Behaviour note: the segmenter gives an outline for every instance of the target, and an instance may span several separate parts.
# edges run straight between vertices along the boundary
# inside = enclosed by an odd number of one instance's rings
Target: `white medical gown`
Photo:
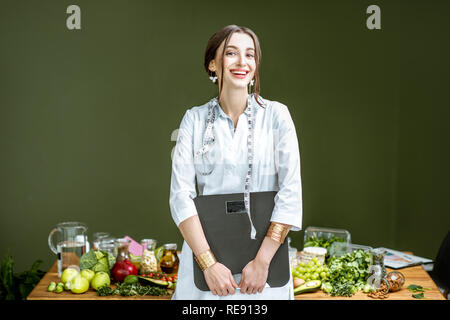
[[[179,128],[176,146],[173,153],[170,195],[170,208],[172,217],[177,226],[186,219],[197,214],[193,200],[197,195],[195,183],[197,182],[199,195],[208,195],[234,193],[243,193],[248,166],[247,150],[248,114],[247,108],[240,116],[235,131],[232,119],[224,113],[219,104],[215,104],[214,110],[216,117],[214,124],[215,141],[208,154],[210,162],[206,162],[200,157],[195,156],[196,151],[201,148],[208,115],[208,102],[203,105],[194,107],[186,111]],[[254,153],[250,192],[278,191],[271,221],[292,225],[291,231],[300,231],[302,223],[302,195],[299,144],[294,124],[287,107],[280,102],[267,100],[259,96],[260,101],[264,102],[265,108],[261,107],[252,95],[251,101],[254,120],[254,130],[253,143]],[[250,299],[293,299],[292,274],[288,283],[284,287],[271,288],[267,284],[262,293],[252,294],[241,294],[238,288],[234,295],[216,296],[209,291],[201,291],[194,285],[192,250],[184,240],[181,252],[177,286],[172,298],[184,300],[205,299],[235,299],[239,300]],[[235,279],[238,284],[242,274],[235,274]],[[201,172],[208,172],[212,170],[210,175],[202,175]]]

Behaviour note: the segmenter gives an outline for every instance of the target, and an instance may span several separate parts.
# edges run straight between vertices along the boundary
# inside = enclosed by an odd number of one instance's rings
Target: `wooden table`
[[[431,290],[425,290],[424,295],[427,300],[446,300],[441,292],[426,270],[421,266],[415,266],[397,270],[405,276],[405,283],[399,291],[395,292],[389,292],[389,296],[386,300],[420,300],[412,297],[412,293],[406,288],[412,284],[420,285],[425,288],[429,288]],[[353,297],[332,297],[320,290],[315,292],[299,294],[295,296],[295,300],[347,300],[351,299],[358,300],[381,300],[379,299],[374,299],[367,296],[367,294],[362,291],[358,291]],[[387,273],[394,270],[386,268]]]
[[[58,294],[53,292],[48,292],[47,287],[51,281],[59,282],[57,271],[57,263],[55,263],[29,295],[26,300],[167,300],[171,299],[171,295],[167,296],[140,296],[124,297],[117,295],[102,297],[98,296],[96,292],[92,289],[82,294],[74,294],[69,291],[64,291]],[[446,300],[445,298],[425,269],[421,265],[397,270],[403,273],[406,279],[403,288],[396,292],[390,292],[389,297],[385,300],[419,300],[412,297],[412,293],[406,288],[411,284],[420,285],[425,288],[430,288],[430,290],[425,290],[424,294],[427,300]],[[361,291],[357,292],[353,297],[333,297],[326,294],[319,289],[317,292],[305,293],[295,296],[295,300],[347,300],[351,299],[358,300],[378,300],[369,297]],[[393,270],[387,269],[388,272]]]

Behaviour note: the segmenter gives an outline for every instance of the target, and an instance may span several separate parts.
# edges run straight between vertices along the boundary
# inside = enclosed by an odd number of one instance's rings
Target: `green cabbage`
[[[115,259],[113,255],[104,251],[95,251],[91,250],[83,255],[80,260],[80,270],[88,269],[92,270],[96,273],[101,271],[105,272],[109,274],[115,263]]]

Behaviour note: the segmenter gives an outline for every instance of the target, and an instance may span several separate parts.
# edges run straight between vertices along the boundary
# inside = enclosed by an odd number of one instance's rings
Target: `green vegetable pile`
[[[322,290],[333,296],[351,296],[359,290],[361,290],[365,287],[367,279],[369,276],[369,267],[373,261],[373,256],[370,252],[359,249],[339,257],[330,257],[328,265],[329,275],[327,280],[322,286]]]
[[[117,287],[114,289],[109,286],[105,286],[101,287],[96,291],[99,296],[121,295],[122,296],[133,296],[137,295],[139,296],[148,295],[157,296],[166,295],[170,295],[167,289],[162,288],[155,286],[146,285],[142,285],[139,283],[127,283],[117,283]]]
[[[0,300],[24,300],[38,283],[45,273],[44,271],[37,269],[42,262],[42,260],[36,260],[32,265],[30,270],[19,273],[14,273],[14,259],[10,256],[8,251],[4,256],[0,265]]]
[[[328,249],[334,242],[344,242],[347,240],[334,236],[329,237],[331,238],[322,237],[318,238],[316,234],[311,235],[313,236],[307,238],[305,241],[304,247],[320,247]]]

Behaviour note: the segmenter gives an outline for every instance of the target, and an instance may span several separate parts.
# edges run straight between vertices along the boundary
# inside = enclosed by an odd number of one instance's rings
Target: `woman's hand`
[[[257,292],[261,293],[265,286],[267,280],[268,274],[269,263],[265,262],[257,257],[253,260],[248,263],[244,268],[242,272],[242,277],[239,285],[241,293],[256,294]]]
[[[224,265],[216,261],[216,263],[203,271],[207,284],[209,288],[214,295],[225,296],[229,294],[234,294],[235,290],[238,286],[235,281],[230,270]]]

